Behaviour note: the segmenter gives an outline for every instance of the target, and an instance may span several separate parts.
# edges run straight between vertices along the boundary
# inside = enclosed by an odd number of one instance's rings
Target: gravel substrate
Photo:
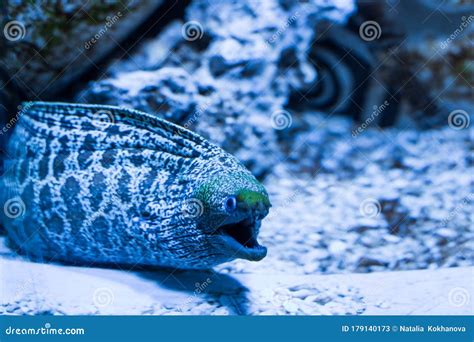
[[[461,267],[432,270],[377,272],[366,274],[296,275],[289,273],[277,273],[273,271],[226,275],[209,271],[167,272],[163,271],[145,272],[126,272],[122,270],[76,267],[53,264],[34,263],[1,253],[0,269],[16,270],[4,275],[1,280],[0,314],[17,315],[185,315],[400,315],[412,314],[421,315],[459,315],[471,313],[474,290],[472,283],[474,267]]]
[[[296,140],[289,142],[291,153],[286,161],[279,163],[265,182],[273,204],[269,217],[264,221],[261,231],[261,242],[269,248],[268,257],[259,263],[236,261],[217,268],[223,272],[236,273],[250,273],[268,269],[296,274],[359,272],[418,269],[472,265],[474,259],[472,213],[473,186],[472,149],[473,129],[456,130],[448,126],[442,129],[422,132],[408,129],[396,128],[384,130],[367,129],[355,137],[351,136],[351,121],[343,118],[324,119],[316,114],[306,114],[310,120],[320,121],[312,126],[319,128],[301,135]],[[305,173],[300,170],[306,165],[318,165]],[[291,163],[291,159],[298,159],[299,163]]]

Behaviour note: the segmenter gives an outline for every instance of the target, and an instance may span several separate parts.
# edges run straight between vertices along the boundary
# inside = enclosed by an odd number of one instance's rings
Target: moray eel
[[[205,269],[236,258],[258,261],[265,257],[267,250],[257,242],[261,221],[268,213],[271,205],[266,190],[236,158],[199,136],[181,127],[143,112],[111,106],[38,102],[25,103],[8,145],[1,186],[0,203],[4,208],[0,219],[12,243],[20,251],[32,257],[78,264],[105,264],[158,266],[188,269]]]

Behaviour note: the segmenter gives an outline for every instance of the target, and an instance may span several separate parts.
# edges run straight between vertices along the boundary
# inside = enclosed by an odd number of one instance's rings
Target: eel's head
[[[266,189],[251,174],[244,172],[238,172],[219,175],[205,181],[199,186],[195,194],[197,199],[203,204],[203,215],[199,218],[198,227],[206,236],[212,247],[216,249],[214,252],[221,254],[228,260],[239,258],[255,261],[263,259],[267,253],[267,248],[259,244],[257,239],[262,220],[268,213],[271,206]]]

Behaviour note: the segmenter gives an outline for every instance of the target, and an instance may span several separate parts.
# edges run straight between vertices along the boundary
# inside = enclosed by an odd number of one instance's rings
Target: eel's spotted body
[[[151,115],[133,110],[107,106],[57,103],[33,102],[25,104],[8,146],[0,197],[4,209],[0,221],[6,229],[10,239],[21,251],[35,257],[77,263],[148,265],[184,268],[206,268],[237,258],[260,261],[266,254],[266,248],[259,245],[256,239],[262,218],[267,215],[270,204],[265,189],[237,159],[198,135]]]

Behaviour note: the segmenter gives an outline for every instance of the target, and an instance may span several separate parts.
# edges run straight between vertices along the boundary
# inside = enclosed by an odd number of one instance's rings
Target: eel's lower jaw
[[[258,244],[256,233],[260,224],[259,220],[252,221],[248,220],[235,223],[224,225],[218,228],[215,234],[228,252],[230,257],[246,259],[252,261],[260,261],[267,255],[267,248]]]

